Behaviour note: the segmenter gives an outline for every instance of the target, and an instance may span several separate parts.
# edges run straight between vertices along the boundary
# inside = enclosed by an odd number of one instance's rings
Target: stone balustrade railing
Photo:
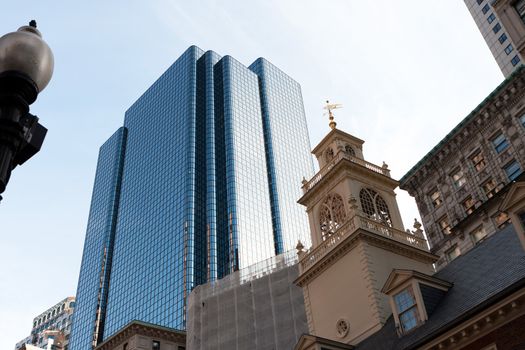
[[[300,271],[305,271],[321,259],[341,241],[360,229],[375,233],[379,235],[393,239],[397,241],[423,250],[428,251],[427,243],[422,234],[402,231],[388,226],[382,223],[360,215],[354,215],[318,246],[305,252],[300,253],[299,257]]]
[[[343,152],[338,152],[336,156],[308,181],[302,185],[303,193],[307,193],[311,189],[341,160],[346,159],[354,163],[364,167],[377,173],[390,177],[390,170],[385,167],[381,167],[374,164],[366,161],[362,159],[355,157]]]

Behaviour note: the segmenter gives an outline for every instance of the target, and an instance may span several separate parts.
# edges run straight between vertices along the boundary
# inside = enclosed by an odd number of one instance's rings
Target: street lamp
[[[17,165],[21,165],[39,151],[45,137],[47,129],[38,123],[38,118],[29,113],[29,105],[35,101],[39,93],[46,87],[52,76],[54,64],[53,55],[48,45],[42,40],[42,36],[36,27],[36,23],[33,19],[28,25],[21,27],[18,31],[6,34],[0,38],[0,194],[4,192],[10,177],[11,172]]]

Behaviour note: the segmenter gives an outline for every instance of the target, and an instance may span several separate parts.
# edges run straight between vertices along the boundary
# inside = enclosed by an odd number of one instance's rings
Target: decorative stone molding
[[[132,321],[121,330],[99,345],[94,349],[99,350],[112,350],[116,347],[125,342],[135,335],[140,335],[150,337],[183,345],[186,343],[186,332],[139,321]]]

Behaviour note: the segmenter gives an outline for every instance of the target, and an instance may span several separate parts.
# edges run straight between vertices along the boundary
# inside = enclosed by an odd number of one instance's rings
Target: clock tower
[[[300,272],[295,284],[303,287],[309,330],[312,335],[354,345],[380,329],[392,313],[388,297],[380,291],[394,268],[411,270],[431,275],[437,256],[430,253],[420,225],[417,220],[412,231],[404,229],[394,190],[399,183],[391,178],[387,163],[379,166],[365,160],[363,152],[364,141],[337,128],[332,111],[337,105],[327,104],[331,130],[312,151],[318,161],[320,170],[313,178],[303,180],[303,195],[298,202],[306,207],[310,225],[312,246],[307,251],[300,241],[297,246]]]

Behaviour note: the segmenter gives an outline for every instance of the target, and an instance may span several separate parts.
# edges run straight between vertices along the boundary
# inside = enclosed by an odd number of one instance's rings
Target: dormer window
[[[416,300],[415,296],[411,287],[409,287],[394,296],[394,299],[400,324],[401,330],[404,333],[416,327],[420,321],[420,317],[417,308]]]
[[[444,280],[413,270],[394,269],[390,274],[385,284],[382,289],[382,292],[390,297],[390,303],[395,322],[399,335],[403,335],[424,323],[432,314],[441,300],[452,286],[452,284]]]

